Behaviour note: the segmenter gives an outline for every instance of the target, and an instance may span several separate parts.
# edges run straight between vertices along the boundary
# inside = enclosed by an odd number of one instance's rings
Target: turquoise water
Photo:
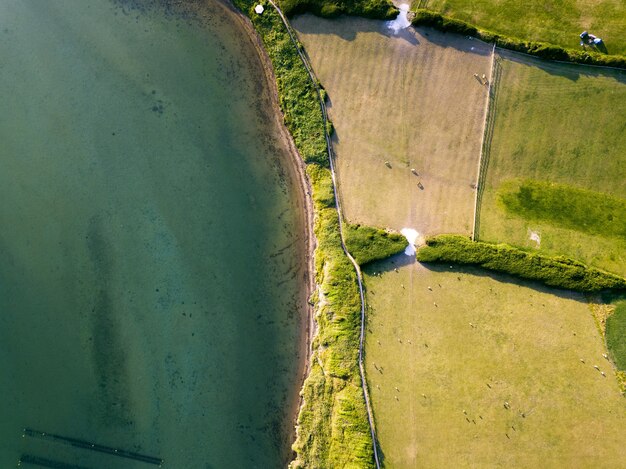
[[[23,454],[85,468],[141,468],[157,466],[70,446],[61,442],[22,436],[24,427],[163,458],[170,468],[277,468],[288,454],[290,425],[302,366],[300,343],[303,325],[299,288],[304,274],[302,227],[294,180],[286,171],[286,151],[278,139],[257,57],[230,12],[208,1],[200,19],[183,19],[174,11],[155,7],[139,10],[107,0],[0,0],[0,311],[0,468],[15,467]]]

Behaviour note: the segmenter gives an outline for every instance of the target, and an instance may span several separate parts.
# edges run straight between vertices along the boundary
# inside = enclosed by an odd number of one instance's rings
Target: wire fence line
[[[334,153],[331,138],[328,132],[328,114],[319,81],[307,57],[302,50],[294,32],[291,27],[289,22],[281,10],[272,0],[268,0],[280,17],[309,75],[317,94],[323,119],[324,129],[324,135],[326,140],[332,181],[340,232],[340,239],[342,249],[352,264],[356,272],[360,298],[361,317],[359,349],[359,369],[371,436],[373,441],[373,452],[377,469],[381,468],[373,415],[367,384],[363,362],[364,358],[363,348],[365,335],[365,300],[362,274],[359,266],[346,247],[343,229],[343,218],[334,163]]]
[[[481,147],[481,152],[478,163],[477,180],[475,194],[474,221],[473,225],[472,238],[474,241],[478,238],[480,229],[480,215],[486,177],[490,156],[495,121],[498,89],[502,73],[501,59],[496,53],[495,44],[492,53],[492,62],[489,85]]]

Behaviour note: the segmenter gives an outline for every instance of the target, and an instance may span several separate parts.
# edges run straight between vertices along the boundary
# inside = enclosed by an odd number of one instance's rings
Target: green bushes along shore
[[[297,457],[291,464],[292,468],[374,467],[373,446],[358,366],[360,323],[360,301],[356,272],[342,249],[339,225],[324,133],[323,119],[316,91],[283,23],[275,10],[268,4],[262,16],[252,12],[256,2],[248,0],[234,0],[235,5],[249,16],[261,39],[272,63],[285,123],[292,135],[300,155],[307,164],[307,174],[311,183],[315,215],[314,228],[317,244],[315,255],[315,269],[317,289],[313,296],[317,332],[313,340],[309,374],[305,381],[301,394],[303,400],[297,422],[297,437],[293,446]],[[380,2],[346,2],[352,13],[358,12],[358,5],[384,3]],[[291,2],[301,9],[310,3]],[[284,6],[289,2],[280,2]]]
[[[365,226],[346,224],[344,226],[344,233],[346,245],[349,251],[359,265],[363,265],[376,260],[384,259],[390,256],[401,252],[408,246],[408,242],[405,237],[398,233],[389,232],[385,230]]]
[[[425,246],[421,247],[416,254],[419,262],[454,263],[480,266],[486,269],[509,274],[526,279],[538,281],[548,286],[584,292],[596,292],[608,289],[626,289],[626,279],[621,277],[586,265],[571,259],[563,257],[551,257],[526,251],[504,244],[492,244],[481,242],[474,242],[465,237],[456,235],[440,235],[427,239]]]
[[[618,55],[607,55],[592,51],[570,49],[544,42],[528,41],[485,30],[471,24],[425,9],[415,9],[412,24],[416,26],[420,25],[433,27],[437,29],[475,37],[486,42],[494,43],[499,47],[536,56],[545,59],[567,61],[577,63],[626,68],[626,57]]]

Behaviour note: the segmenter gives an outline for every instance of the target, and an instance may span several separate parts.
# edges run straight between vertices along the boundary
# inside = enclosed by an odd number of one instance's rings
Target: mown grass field
[[[550,468],[573,467],[615,468],[626,466],[626,455],[623,450],[623,429],[626,424],[626,404],[621,394],[610,363],[601,356],[606,351],[587,304],[580,295],[549,289],[472,269],[427,268],[417,263],[408,263],[406,256],[397,256],[391,260],[374,263],[364,269],[368,291],[368,333],[366,343],[366,363],[378,434],[387,467],[398,468],[483,467]],[[594,365],[606,373],[604,378]]]
[[[614,54],[626,55],[626,3],[618,0],[554,0],[547,2],[543,0],[502,0],[495,2],[491,0],[415,0],[413,3],[458,19],[472,23],[494,32],[529,40],[546,42],[569,48],[579,48],[579,34],[585,29],[604,39],[609,53]]]
[[[495,121],[481,207],[479,238],[484,241],[505,242],[522,247],[539,248],[549,254],[562,254],[579,259],[587,263],[622,275],[626,274],[626,239],[621,218],[626,200],[626,87],[626,73],[582,66],[551,63],[502,52],[501,77],[496,94]]]
[[[471,233],[476,179],[487,89],[474,77],[474,73],[490,75],[491,48],[477,41],[428,29],[406,30],[394,37],[383,22],[343,17],[335,20],[325,20],[308,15],[294,18],[293,23],[331,102],[330,116],[334,123],[339,185],[345,215],[350,222],[397,229],[409,226],[423,235],[444,232]]]

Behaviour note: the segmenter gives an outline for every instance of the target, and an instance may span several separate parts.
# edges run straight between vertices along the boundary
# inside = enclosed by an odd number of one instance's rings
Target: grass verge
[[[487,42],[494,43],[499,47],[525,53],[546,59],[614,67],[621,68],[626,68],[626,56],[618,55],[606,55],[598,52],[583,50],[577,50],[563,47],[546,42],[530,41],[486,30],[475,25],[428,10],[419,8],[414,10],[415,15],[412,21],[413,26],[429,26],[437,29],[475,37]]]
[[[452,235],[441,235],[427,239],[426,245],[419,249],[417,253],[417,259],[422,262],[454,263],[479,266],[487,269],[510,274],[522,278],[538,281],[549,286],[583,292],[596,292],[608,289],[626,289],[626,279],[616,275],[593,268],[574,260],[559,256],[551,257],[529,252],[504,244],[492,244],[481,242],[474,242],[462,236]]]
[[[616,304],[615,311],[606,320],[606,338],[607,346],[614,362],[620,371],[626,372],[626,301],[621,301]]]
[[[566,228],[585,232],[589,234],[610,237],[619,237],[626,238],[626,200],[601,193],[577,188],[568,185],[532,180],[511,180],[503,183],[498,190],[499,199],[507,212],[521,217],[531,221],[543,221]]]
[[[249,16],[262,41],[274,68],[280,103],[286,125],[293,136],[297,149],[307,165],[307,174],[311,184],[315,215],[314,228],[317,244],[315,255],[315,268],[317,291],[313,294],[317,332],[313,339],[309,374],[304,383],[301,393],[303,400],[297,422],[297,436],[293,448],[297,456],[290,466],[296,468],[356,467],[361,468],[374,467],[373,446],[359,373],[358,360],[360,325],[360,300],[355,270],[342,249],[338,218],[324,134],[323,120],[316,91],[283,23],[274,9],[269,6],[261,16],[252,11],[256,3],[248,0],[234,0],[235,5]]]
[[[358,264],[363,265],[376,260],[380,260],[401,252],[408,246],[408,242],[405,237],[398,233],[356,224],[346,224],[344,227],[344,234],[347,248]]]
[[[398,15],[398,10],[389,0],[280,0],[279,3],[284,13],[290,16],[299,13],[310,12],[323,17],[336,17],[342,14],[359,16],[376,19],[391,19]]]

